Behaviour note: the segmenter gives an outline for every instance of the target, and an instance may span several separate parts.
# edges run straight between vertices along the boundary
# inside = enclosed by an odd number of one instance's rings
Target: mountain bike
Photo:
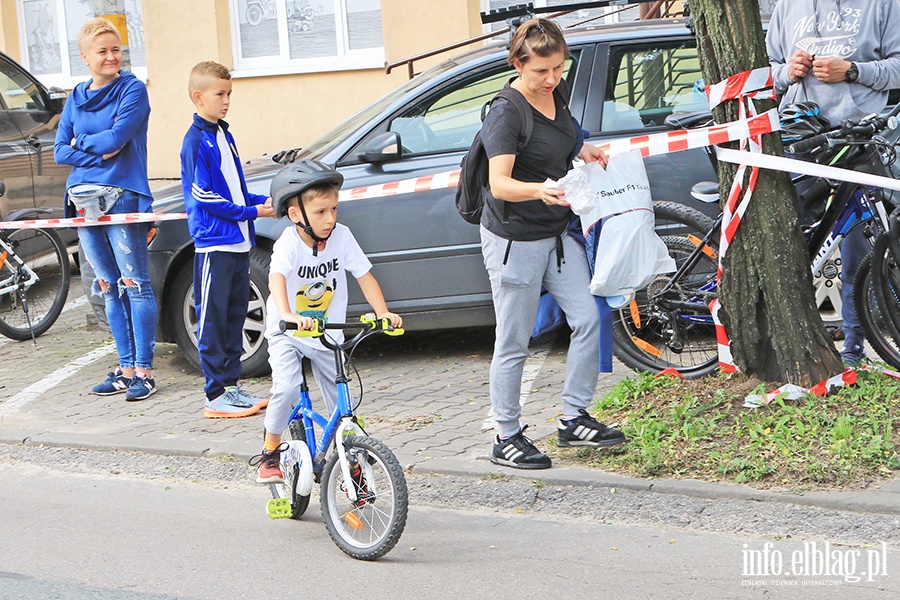
[[[328,418],[312,409],[307,377],[310,366],[308,358],[301,358],[303,376],[299,400],[291,414],[285,436],[286,449],[280,455],[284,483],[269,485],[273,498],[266,506],[270,517],[299,519],[308,508],[313,482],[320,483],[320,500],[322,515],[330,537],[342,551],[356,559],[373,560],[380,558],[396,545],[405,527],[408,509],[408,492],[403,469],[393,453],[380,441],[367,435],[359,418],[354,415],[355,406],[351,394],[347,369],[354,350],[362,340],[374,334],[401,335],[404,330],[392,327],[388,319],[378,319],[365,314],[358,323],[335,323],[317,319],[317,330],[300,334],[319,337],[323,345],[333,351],[336,365],[337,404]],[[324,332],[329,329],[360,330],[354,337],[337,344]],[[296,329],[296,324],[281,322],[281,330]],[[314,425],[322,429],[321,438],[317,440]]]
[[[701,377],[716,371],[718,364],[716,334],[708,303],[717,297],[716,266],[721,214],[712,222],[698,211],[667,214],[667,218],[679,222],[687,230],[681,235],[663,235],[662,239],[676,262],[676,273],[659,275],[645,288],[639,291],[628,307],[613,312],[615,351],[617,357],[632,369],[655,372],[674,367],[687,378]],[[891,205],[878,193],[859,184],[800,176],[793,183],[811,182],[803,201],[814,201],[825,209],[820,218],[805,230],[813,274],[830,269],[832,277],[839,278],[839,262],[829,263],[842,239],[855,227],[863,227],[870,244],[887,230]],[[849,122],[834,131],[794,143],[787,150],[793,154],[809,153],[817,162],[858,171],[877,172],[877,164],[884,165],[893,159],[893,146],[875,133],[893,127],[898,108],[886,117],[870,116],[857,122]],[[709,120],[709,112],[670,118],[669,126],[680,129],[696,126]],[[718,183],[703,182],[693,186],[692,196],[701,200],[718,202]],[[864,284],[870,300],[877,302],[872,285]],[[868,308],[879,308],[877,303]]]
[[[47,331],[61,314],[68,294],[70,275],[70,263],[67,249],[60,235],[54,229],[14,229],[0,231],[0,334],[18,341],[34,339]]]

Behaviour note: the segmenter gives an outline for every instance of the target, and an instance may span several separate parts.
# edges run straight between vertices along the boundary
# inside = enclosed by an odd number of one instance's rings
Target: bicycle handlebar
[[[887,117],[877,116],[866,117],[859,121],[845,121],[840,128],[791,143],[786,150],[792,154],[799,154],[807,152],[813,152],[833,147],[843,141],[853,141],[872,142],[874,136],[887,128],[894,128],[896,121],[892,122],[900,108],[898,104]]]
[[[380,319],[371,314],[360,315],[360,321],[356,323],[350,323],[328,322],[323,318],[313,318],[315,325],[313,330],[299,330],[296,323],[284,321],[284,320],[279,321],[279,330],[283,333],[288,330],[298,330],[294,335],[298,337],[319,337],[324,335],[326,329],[356,329],[381,331],[387,335],[396,336],[402,335],[406,330],[393,326],[388,318],[384,317]]]

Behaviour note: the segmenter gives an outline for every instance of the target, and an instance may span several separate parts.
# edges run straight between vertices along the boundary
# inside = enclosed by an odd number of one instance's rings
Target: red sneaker
[[[255,456],[250,459],[251,466],[259,465],[257,478],[257,482],[263,484],[269,484],[284,483],[284,478],[283,473],[280,467],[280,454],[287,444],[282,444],[274,450],[270,451],[263,450],[260,454]]]

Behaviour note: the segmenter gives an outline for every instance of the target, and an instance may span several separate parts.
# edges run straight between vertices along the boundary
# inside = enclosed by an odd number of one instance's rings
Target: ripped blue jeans
[[[78,230],[83,251],[95,274],[95,279],[92,285],[92,294],[102,296],[105,303],[107,319],[116,345],[120,368],[148,370],[152,369],[157,327],[157,307],[148,272],[147,223],[83,227]],[[133,192],[125,191],[108,214],[120,214],[138,212],[139,196]],[[98,282],[103,281],[109,284],[105,293]],[[132,281],[134,285],[125,285],[124,279]]]

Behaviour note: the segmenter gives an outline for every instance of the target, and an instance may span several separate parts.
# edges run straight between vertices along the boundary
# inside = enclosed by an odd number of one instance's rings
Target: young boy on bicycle
[[[284,231],[274,245],[270,267],[266,333],[272,377],[271,398],[266,412],[264,450],[255,459],[259,461],[258,483],[268,484],[284,482],[280,465],[281,439],[293,407],[299,398],[302,377],[301,357],[309,358],[316,381],[330,412],[336,405],[335,365],[333,352],[323,346],[316,337],[298,337],[294,331],[280,332],[280,320],[297,324],[299,330],[313,329],[316,317],[338,322],[345,321],[348,301],[346,273],[353,275],[378,318],[388,318],[394,327],[402,326],[402,317],[388,311],[380,286],[370,271],[372,266],[347,227],[336,222],[339,189],[343,182],[342,174],[317,161],[300,161],[285,168],[272,180],[271,195],[276,218],[287,216],[293,224]],[[334,331],[328,335],[338,342],[342,341],[342,332]]]

